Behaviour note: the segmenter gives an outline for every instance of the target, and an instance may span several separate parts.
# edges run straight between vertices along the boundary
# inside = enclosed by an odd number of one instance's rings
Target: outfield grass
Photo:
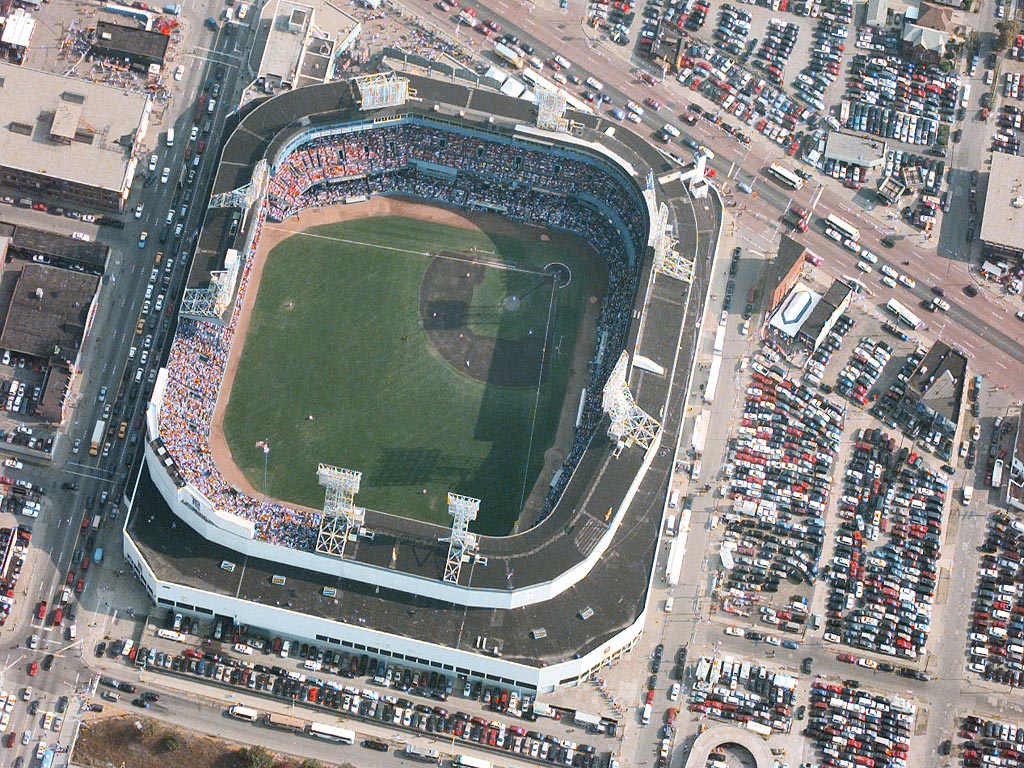
[[[451,491],[483,499],[475,531],[496,535],[509,531],[554,439],[585,301],[599,290],[585,257],[537,240],[535,233],[522,240],[398,217],[378,217],[316,228],[278,244],[269,255],[224,421],[224,430],[235,460],[256,488],[263,486],[263,453],[254,443],[265,438],[270,444],[268,493],[276,498],[316,507],[323,506],[323,491],[316,482],[316,464],[323,462],[362,471],[363,479],[358,501],[362,506],[448,525],[446,492]],[[548,374],[538,396],[536,387],[506,388],[487,385],[460,372],[433,351],[417,317],[420,285],[429,261],[425,256],[339,240],[417,251],[495,251],[505,262],[537,270],[555,259],[570,266],[573,283],[557,292]],[[546,325],[551,286],[535,289],[537,277],[494,268],[475,289],[469,322],[476,333],[513,339]],[[510,307],[509,294],[521,297],[517,307]]]

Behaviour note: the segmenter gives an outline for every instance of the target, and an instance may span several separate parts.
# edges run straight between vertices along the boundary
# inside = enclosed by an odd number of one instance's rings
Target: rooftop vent
[[[531,630],[530,634],[532,639],[539,640],[547,637],[547,629],[542,627]]]

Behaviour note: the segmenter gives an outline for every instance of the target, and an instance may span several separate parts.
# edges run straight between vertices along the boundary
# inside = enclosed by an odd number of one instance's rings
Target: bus
[[[904,305],[895,299],[890,299],[886,305],[886,309],[895,316],[897,320],[912,329],[917,329],[922,325],[921,320]]]
[[[314,737],[349,745],[355,744],[355,735],[354,731],[348,729],[332,726],[314,721],[310,724],[309,731],[309,735]]]
[[[778,182],[783,186],[795,190],[800,190],[803,186],[804,180],[794,172],[777,163],[772,163],[769,167],[769,174]]]
[[[231,706],[228,711],[229,715],[235,718],[249,722],[256,722],[259,718],[259,712],[255,709],[241,705],[236,704]]]
[[[409,759],[420,762],[438,764],[440,763],[441,756],[438,750],[418,748],[408,744],[402,754]]]
[[[460,754],[456,758],[454,763],[461,768],[492,768],[492,764],[489,761]]]
[[[856,242],[860,240],[860,232],[859,230],[833,214],[829,214],[826,218],[826,224],[846,237]]]
[[[305,731],[306,727],[306,721],[289,715],[281,715],[274,713],[268,713],[264,719],[264,723],[268,727],[300,733]]]

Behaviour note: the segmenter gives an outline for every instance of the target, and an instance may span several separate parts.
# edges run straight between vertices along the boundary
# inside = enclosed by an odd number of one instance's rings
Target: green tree
[[[1014,19],[1005,19],[997,22],[996,27],[999,32],[995,45],[995,50],[1000,51],[1005,50],[1012,45],[1016,37],[1020,32],[1020,23]]]
[[[239,768],[273,768],[275,762],[273,756],[262,746],[257,745],[241,750],[239,754]]]
[[[315,759],[307,758],[300,764],[299,768],[323,768],[322,763]]]

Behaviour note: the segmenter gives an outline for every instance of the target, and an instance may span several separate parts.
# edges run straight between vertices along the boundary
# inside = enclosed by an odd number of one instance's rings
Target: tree
[[[299,768],[323,768],[322,763],[315,759],[307,758],[300,764]]]
[[[181,746],[181,742],[177,734],[170,732],[165,734],[161,742],[162,749],[167,752],[172,752],[178,750]]]
[[[996,27],[999,32],[995,45],[995,50],[1001,51],[1011,47],[1020,31],[1020,23],[1014,19],[1005,19],[997,22]]]
[[[273,768],[275,762],[273,756],[262,746],[257,745],[243,749],[239,753],[239,768]]]

